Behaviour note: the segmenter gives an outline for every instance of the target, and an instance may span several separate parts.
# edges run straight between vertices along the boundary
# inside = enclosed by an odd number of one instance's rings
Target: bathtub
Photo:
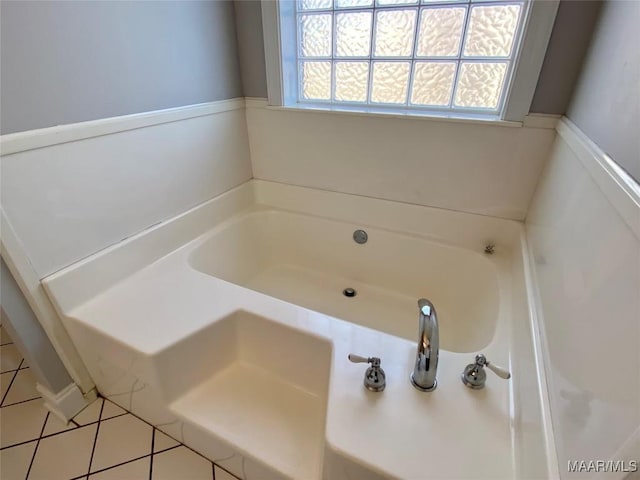
[[[271,209],[248,213],[227,224],[194,250],[189,259],[190,265],[199,271],[230,282],[289,302],[373,329],[410,340],[417,340],[416,300],[427,296],[436,306],[441,330],[442,348],[454,352],[478,352],[490,343],[495,333],[500,311],[500,292],[496,265],[483,256],[481,244],[473,251],[434,241],[424,237],[377,228],[367,228],[368,240],[365,245],[356,243],[351,236],[361,225],[287,211]],[[347,297],[342,293],[347,288],[354,288],[357,296]]]
[[[545,478],[555,471],[542,373],[537,362],[535,321],[528,296],[524,239],[518,222],[255,180],[44,279],[45,288],[71,336],[100,393],[244,479],[505,478]],[[417,299],[424,297],[434,302],[440,325],[440,359],[437,390],[431,393],[420,392],[410,385],[418,331]],[[487,388],[476,392],[463,386],[459,374],[478,352],[513,371],[509,382],[488,373]],[[381,357],[388,385],[383,393],[371,393],[363,388],[364,366],[347,362],[348,353]],[[367,243],[354,242],[355,230],[366,230]],[[488,243],[495,246],[491,255],[484,252]],[[345,288],[355,290],[355,296],[344,295]]]

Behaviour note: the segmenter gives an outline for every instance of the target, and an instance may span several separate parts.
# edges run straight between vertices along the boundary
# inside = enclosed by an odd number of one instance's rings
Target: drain
[[[355,231],[354,230],[353,237],[354,241],[359,244],[364,244],[366,243],[368,239],[368,235],[366,231],[360,229]]]
[[[343,295],[349,298],[355,297],[357,293],[358,292],[354,289],[350,287],[343,289]]]

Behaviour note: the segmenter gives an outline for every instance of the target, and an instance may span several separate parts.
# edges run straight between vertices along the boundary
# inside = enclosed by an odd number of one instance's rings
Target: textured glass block
[[[298,5],[298,10],[302,10],[323,9],[332,8],[332,0],[299,0]]]
[[[335,62],[335,100],[342,101],[361,102],[365,102],[367,98],[369,62]]]
[[[368,7],[373,5],[373,0],[336,0],[336,8],[362,7]]]
[[[418,3],[418,0],[378,0],[378,5],[382,6],[395,5],[414,4]]]
[[[305,99],[329,100],[331,96],[331,62],[327,61],[311,61],[307,62],[302,62],[301,66],[302,88],[302,97]]]
[[[371,101],[378,103],[405,103],[407,97],[410,62],[373,62],[371,94]]]
[[[520,10],[520,5],[494,5],[490,6],[476,6],[472,7],[464,52],[464,56],[485,56],[489,57],[500,56],[509,56],[512,48]]]
[[[457,56],[460,45],[465,14],[465,8],[430,8],[422,10],[420,18],[418,37],[417,56]]]
[[[300,15],[300,22],[301,48],[301,56],[307,57],[311,56],[320,57],[331,57],[332,35],[332,14],[320,14],[318,15]]]
[[[422,105],[447,106],[451,98],[456,68],[456,63],[452,62],[416,62],[414,66],[413,83],[411,98],[411,103]]]
[[[506,63],[480,63],[466,62],[461,64],[458,79],[458,85],[456,91],[455,102],[455,106],[469,107],[488,108],[493,109],[497,108],[503,86],[507,65]]]
[[[371,36],[372,12],[354,12],[352,13],[342,13],[336,14],[336,55],[340,57],[351,56],[369,56],[370,50]]]
[[[413,42],[417,11],[414,9],[409,10],[381,10],[376,13],[375,41],[374,56],[410,56],[413,51]]]

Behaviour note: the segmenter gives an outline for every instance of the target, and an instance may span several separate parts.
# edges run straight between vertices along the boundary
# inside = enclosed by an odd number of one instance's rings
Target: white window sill
[[[298,104],[287,106],[266,106],[270,109],[293,111],[326,113],[343,115],[373,117],[377,117],[431,121],[459,123],[465,123],[489,125],[509,127],[523,127],[523,122],[507,121],[501,120],[498,116],[492,115],[457,114],[434,112],[428,112],[404,109],[378,108],[370,106],[354,107],[341,106],[337,105],[307,104],[298,103]]]
[[[528,114],[522,122],[501,120],[498,116],[455,113],[457,114],[434,112],[428,112],[400,109],[378,108],[369,106],[355,107],[349,107],[337,105],[313,104],[298,104],[287,106],[276,106],[268,105],[267,99],[257,98],[246,98],[246,106],[250,108],[265,108],[270,110],[300,112],[306,112],[376,118],[392,118],[412,120],[420,120],[436,122],[471,124],[517,128],[527,127],[531,128],[554,129],[561,116],[544,114]]]

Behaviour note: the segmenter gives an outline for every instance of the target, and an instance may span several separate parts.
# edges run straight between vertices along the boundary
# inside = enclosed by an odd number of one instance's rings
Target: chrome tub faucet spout
[[[420,391],[429,392],[435,390],[437,383],[436,375],[437,373],[439,349],[439,335],[437,315],[433,304],[428,300],[423,298],[418,301],[419,313],[419,334],[415,366],[411,376],[411,381],[414,387]]]

